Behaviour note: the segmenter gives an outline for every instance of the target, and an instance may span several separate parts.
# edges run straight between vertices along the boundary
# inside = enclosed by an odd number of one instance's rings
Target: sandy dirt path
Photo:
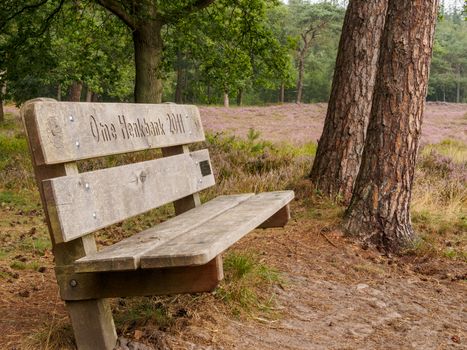
[[[170,336],[170,342],[175,349],[262,349],[266,350],[287,349],[369,349],[414,349],[467,349],[467,304],[466,265],[462,263],[446,264],[440,261],[421,259],[403,261],[363,249],[343,239],[339,232],[312,221],[302,219],[290,223],[285,231],[278,230],[256,231],[241,242],[237,247],[243,249],[262,247],[265,261],[284,272],[286,282],[275,290],[282,314],[278,319],[241,321],[210,313],[201,314],[196,322],[176,336]],[[457,275],[464,278],[464,282],[448,277]],[[326,236],[334,245],[330,244],[323,236],[324,231]]]

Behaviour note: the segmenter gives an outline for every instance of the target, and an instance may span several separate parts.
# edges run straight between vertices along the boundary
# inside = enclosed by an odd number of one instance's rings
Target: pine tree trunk
[[[296,103],[301,103],[302,101],[303,82],[304,74],[304,59],[305,61],[304,55],[300,54],[298,61],[298,76],[296,88],[297,91],[296,96]]]
[[[162,89],[161,70],[163,43],[161,33],[162,23],[155,20],[151,20],[140,25],[137,29],[133,31],[133,37],[135,53],[135,65],[136,69],[135,86],[135,102],[140,103],[162,103]]]
[[[82,84],[82,83],[77,81],[73,81],[70,87],[68,97],[69,101],[75,102],[79,102],[81,100]]]
[[[285,84],[282,82],[281,81],[279,92],[279,103],[283,104],[284,103],[285,91]]]
[[[324,128],[318,146],[317,152],[310,176],[316,187],[323,193],[330,196],[340,195],[347,204],[350,200],[354,184],[360,165],[368,122],[370,114],[380,45],[387,9],[387,0],[351,0],[348,6],[341,36],[332,87]]]
[[[461,74],[461,69],[460,65],[458,65],[457,69],[457,73],[456,90],[456,103],[460,103],[460,92]]]
[[[223,98],[223,103],[224,107],[228,108],[229,106],[229,98],[228,91],[224,91]]]
[[[346,227],[349,232],[385,251],[397,251],[406,244],[413,240],[414,234],[411,224],[410,213],[410,201],[423,113],[427,89],[433,42],[434,27],[437,18],[438,0],[389,0],[388,10],[385,27],[383,34],[373,102],[362,161],[350,204],[346,212]]]
[[[243,89],[241,88],[239,88],[237,93],[237,97],[236,102],[237,102],[237,106],[242,106],[243,102]]]

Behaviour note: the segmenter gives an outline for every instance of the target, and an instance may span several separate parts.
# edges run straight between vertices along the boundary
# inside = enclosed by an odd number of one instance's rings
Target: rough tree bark
[[[397,251],[415,238],[411,224],[410,209],[411,193],[428,81],[433,42],[433,36],[438,7],[438,0],[389,0],[385,28],[383,34],[373,102],[362,161],[350,204],[346,212],[346,229],[353,234],[385,251]]]
[[[82,87],[83,87],[82,83],[77,81],[73,81],[69,89],[68,97],[69,101],[78,102],[80,101],[81,97]]]
[[[330,98],[323,131],[318,144],[317,152],[310,175],[311,180],[320,191],[329,196],[340,195],[345,203],[349,203],[353,187],[360,165],[368,122],[370,114],[381,39],[387,10],[387,0],[351,0],[348,6],[343,26],[336,63]]]
[[[160,74],[162,59],[163,43],[161,34],[162,24],[160,21],[152,20],[134,30],[133,34],[133,38],[135,53],[135,65],[136,69],[135,84],[135,101],[138,103],[162,103],[162,82]]]

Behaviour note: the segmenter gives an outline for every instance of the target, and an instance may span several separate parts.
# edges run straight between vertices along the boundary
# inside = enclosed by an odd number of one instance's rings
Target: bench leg
[[[73,301],[67,301],[66,306],[70,316],[78,350],[112,350],[116,347],[117,336],[110,306],[106,299],[93,299],[95,300]]]
[[[287,205],[282,208],[262,224],[258,227],[261,228],[266,228],[281,227],[285,226],[288,221],[290,218],[290,207],[288,203]]]

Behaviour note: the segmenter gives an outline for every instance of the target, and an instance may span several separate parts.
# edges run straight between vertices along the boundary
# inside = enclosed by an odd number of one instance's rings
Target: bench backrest
[[[207,150],[192,152],[179,146],[205,140],[204,132],[197,107],[188,105],[165,104],[87,103],[57,102],[52,100],[40,100],[27,103],[22,111],[37,177],[42,165],[50,170],[56,164],[68,164],[80,160],[157,148],[162,148],[167,157],[105,169],[81,173],[74,171],[58,177],[41,178],[42,195],[48,215],[55,243],[67,242],[112,224],[198,192],[215,184]]]

